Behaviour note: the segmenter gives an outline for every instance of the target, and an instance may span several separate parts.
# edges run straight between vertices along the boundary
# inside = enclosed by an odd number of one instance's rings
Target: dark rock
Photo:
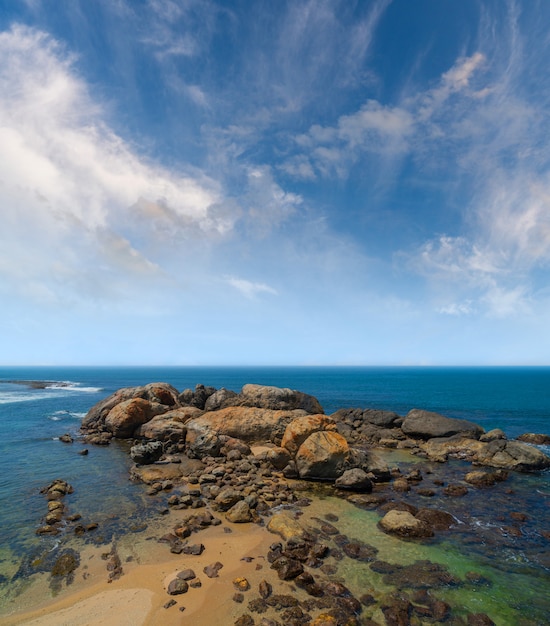
[[[467,618],[467,622],[468,626],[495,626],[495,622],[489,618],[490,617],[483,613],[478,613],[474,614],[468,614]]]
[[[468,493],[468,489],[465,485],[457,484],[450,484],[443,489],[444,495],[452,497],[460,497],[464,496]]]
[[[62,434],[59,438],[60,441],[66,443],[73,443],[73,437],[68,433]]]
[[[456,521],[452,515],[444,511],[436,509],[422,508],[415,514],[416,519],[418,519],[424,522],[430,527],[435,530],[448,530]]]
[[[267,599],[272,593],[272,586],[269,582],[264,579],[259,584],[259,593],[262,599]]]
[[[159,441],[151,441],[146,443],[135,445],[130,450],[130,455],[134,462],[144,465],[153,463],[160,459],[164,451],[163,443]]]
[[[250,615],[246,614],[240,617],[234,622],[234,626],[254,626],[254,621],[253,619]]]
[[[290,580],[297,577],[299,575],[304,571],[302,564],[298,561],[285,556],[281,556],[272,563],[271,567],[277,571],[278,575],[281,580]]]
[[[477,440],[484,432],[483,428],[475,423],[460,419],[448,418],[437,413],[416,409],[412,409],[406,416],[401,426],[402,431],[409,436],[421,439],[427,439],[443,437],[450,437],[458,434],[465,435]]]
[[[191,569],[186,569],[177,573],[177,577],[185,581],[188,581],[193,579],[197,577],[196,576],[195,572]]]
[[[168,595],[179,595],[187,592],[189,587],[188,583],[183,579],[176,577],[175,579],[171,580],[168,586],[167,591]]]
[[[336,479],[335,484],[336,488],[359,492],[370,493],[372,492],[373,487],[372,483],[367,474],[364,470],[357,468],[353,468],[344,472],[341,476]]]
[[[517,440],[526,443],[537,445],[550,445],[550,435],[546,434],[532,433],[525,433],[517,437]]]

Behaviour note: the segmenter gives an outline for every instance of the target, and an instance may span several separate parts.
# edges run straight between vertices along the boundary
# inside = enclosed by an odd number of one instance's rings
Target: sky
[[[193,0],[0,0],[0,365],[549,365],[550,357],[550,2],[543,0]]]

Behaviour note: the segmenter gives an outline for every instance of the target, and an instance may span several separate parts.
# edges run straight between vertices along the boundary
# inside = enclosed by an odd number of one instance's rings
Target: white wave
[[[49,416],[48,419],[50,419],[52,421],[61,421],[62,418],[57,416]]]
[[[61,382],[53,383],[47,387],[49,389],[53,389],[66,391],[73,392],[94,393],[101,392],[103,389],[100,387],[87,387],[81,386],[81,383],[69,381],[63,381]]]

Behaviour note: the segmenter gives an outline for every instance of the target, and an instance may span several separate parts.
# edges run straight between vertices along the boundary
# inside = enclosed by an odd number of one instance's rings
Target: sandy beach
[[[162,623],[168,626],[185,623],[200,625],[230,623],[242,612],[242,607],[232,600],[235,591],[233,580],[238,577],[245,576],[253,588],[266,576],[266,564],[262,556],[275,537],[259,525],[232,525],[230,534],[221,526],[208,528],[196,536],[197,540],[205,544],[205,551],[199,556],[170,554],[166,546],[153,544],[149,553],[142,556],[143,563],[132,562],[124,563],[124,575],[108,584],[104,562],[99,564],[95,549],[82,556],[89,563],[96,560],[89,578],[101,578],[95,583],[76,581],[77,590],[65,589],[58,598],[46,601],[38,608],[28,611],[17,611],[11,615],[0,617],[0,625],[5,626],[25,625],[34,626],[147,626]],[[190,588],[186,594],[170,597],[165,589],[177,572],[189,568],[193,569],[201,581],[201,588]],[[203,572],[204,567],[217,561],[224,564],[217,578],[208,578]],[[173,597],[177,603],[168,609],[163,606]]]

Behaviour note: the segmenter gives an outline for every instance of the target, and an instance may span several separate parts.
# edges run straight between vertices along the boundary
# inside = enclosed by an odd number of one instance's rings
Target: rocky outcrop
[[[282,410],[286,411],[299,409],[311,414],[320,414],[325,413],[317,399],[312,396],[299,391],[293,390],[286,388],[282,388],[252,384],[248,384],[243,387],[240,395],[237,401],[239,406],[255,407],[273,410]]]
[[[406,436],[424,440],[434,438],[449,437],[457,435],[467,436],[472,439],[478,439],[484,432],[482,427],[472,422],[465,420],[449,418],[437,413],[417,409],[413,409],[406,416],[400,428]]]
[[[132,437],[137,427],[149,421],[155,416],[167,412],[167,406],[140,398],[134,398],[120,403],[113,407],[106,416],[104,424],[107,431],[117,438],[127,438]]]
[[[539,471],[550,467],[550,458],[537,448],[531,445],[520,442],[503,439],[497,439],[487,442],[480,441],[466,437],[457,436],[455,437],[429,440],[422,445],[422,450],[430,460],[444,462],[450,457],[466,460],[475,464],[524,472]]]
[[[233,437],[248,442],[260,442],[271,441],[277,444],[281,439],[288,424],[296,418],[306,414],[303,410],[273,410],[254,407],[234,406],[215,411],[205,413],[198,417],[187,422],[187,437],[191,444],[194,439],[208,432]]]
[[[182,441],[185,439],[186,429],[185,423],[191,419],[201,415],[202,411],[194,407],[183,407],[158,415],[135,429],[133,436],[140,438],[165,441]]]
[[[295,457],[295,462],[298,473],[301,478],[331,480],[338,478],[343,472],[349,456],[349,447],[345,438],[336,432],[328,431],[319,431],[310,435],[299,448]]]

